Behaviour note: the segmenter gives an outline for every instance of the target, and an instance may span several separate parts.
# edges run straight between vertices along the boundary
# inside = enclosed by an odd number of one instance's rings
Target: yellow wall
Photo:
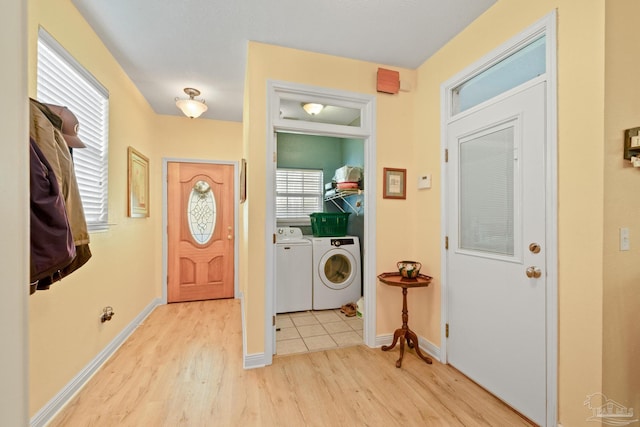
[[[271,79],[349,91],[364,94],[376,95],[377,153],[378,164],[375,165],[379,187],[382,183],[382,167],[408,168],[407,201],[381,199],[381,191],[377,191],[377,245],[378,272],[394,270],[397,260],[417,258],[425,263],[424,271],[429,271],[433,264],[417,251],[414,241],[407,239],[413,232],[417,194],[415,182],[417,178],[413,148],[413,113],[415,98],[414,92],[402,92],[396,95],[377,94],[376,87],[377,64],[284,48],[253,42],[249,44],[246,87],[247,95],[245,103],[245,131],[246,155],[249,165],[247,231],[251,237],[248,241],[247,251],[251,264],[241,282],[245,290],[247,325],[247,350],[248,354],[261,353],[264,349],[265,227],[270,227],[265,222],[265,175],[267,158],[272,158],[266,151],[266,81]],[[397,290],[385,288],[378,284],[378,334],[391,333],[398,325],[401,308],[401,298]],[[433,338],[426,321],[431,312],[423,307],[437,307],[438,296],[435,283],[432,289],[412,291],[411,306],[423,308],[412,312],[412,325],[419,334]],[[415,85],[415,71],[399,69],[401,78]]]
[[[565,426],[583,425],[590,414],[583,405],[586,395],[602,390],[602,290],[603,156],[602,152],[604,96],[604,0],[576,1],[550,0],[531,2],[501,0],[419,68],[419,98],[416,114],[423,119],[417,133],[416,145],[440,140],[440,84],[546,15],[557,7],[558,13],[558,104],[559,126],[558,132],[559,276],[559,419]],[[439,218],[436,209],[430,222],[437,230],[427,226],[418,229],[417,240],[424,241],[439,233]],[[439,198],[428,201],[426,196],[416,207],[422,213],[439,205]],[[437,159],[439,154],[434,147],[423,145],[419,153],[420,157]],[[439,176],[438,162],[432,164],[435,176]]]
[[[640,170],[633,168],[628,160],[623,160],[623,137],[625,129],[640,126],[640,82],[638,78],[640,35],[636,29],[635,18],[640,15],[640,4],[635,0],[606,1],[606,106],[605,110],[604,183],[604,319],[603,342],[603,393],[609,398],[637,412],[640,407],[640,370],[637,365],[640,358],[640,321],[638,315],[640,304],[640,221]],[[629,227],[631,236],[631,251],[619,252],[619,227]]]
[[[42,26],[110,91],[109,160],[109,232],[91,234],[92,258],[86,265],[46,291],[40,291],[29,298],[30,392],[30,414],[37,412],[76,375],[149,304],[162,294],[162,189],[161,170],[163,157],[175,157],[192,159],[239,160],[241,153],[242,124],[237,123],[156,115],[134,85],[69,0],[30,0],[28,14],[29,96],[36,97],[36,47],[38,26]],[[132,146],[150,158],[150,219],[132,219],[127,217],[127,146]],[[112,305],[116,314],[110,322],[102,324],[99,319],[103,306]]]

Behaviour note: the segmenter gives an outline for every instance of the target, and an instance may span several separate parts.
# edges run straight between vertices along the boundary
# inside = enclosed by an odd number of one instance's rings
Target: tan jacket
[[[71,154],[62,134],[51,122],[43,112],[41,108],[48,108],[31,98],[30,103],[30,134],[51,165],[58,182],[60,190],[63,196],[75,246],[88,244],[90,240],[79,190],[77,183]]]

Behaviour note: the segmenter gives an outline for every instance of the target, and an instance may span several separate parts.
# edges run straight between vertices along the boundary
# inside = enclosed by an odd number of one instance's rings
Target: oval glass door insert
[[[190,232],[194,240],[200,244],[206,244],[211,238],[215,229],[216,223],[216,201],[210,185],[206,181],[199,180],[194,185],[190,193],[187,205],[187,214]]]

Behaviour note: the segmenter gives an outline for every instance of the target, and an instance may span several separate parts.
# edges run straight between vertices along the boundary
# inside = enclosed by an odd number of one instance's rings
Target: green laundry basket
[[[312,231],[313,237],[338,237],[345,236],[347,231],[348,218],[351,213],[322,213],[318,212],[310,214]]]

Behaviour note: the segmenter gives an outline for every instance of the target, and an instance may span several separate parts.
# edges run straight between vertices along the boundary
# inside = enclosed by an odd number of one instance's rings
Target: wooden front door
[[[234,294],[234,172],[233,165],[169,162],[168,167],[167,231],[168,235],[167,287],[168,303],[225,298],[232,298]]]

